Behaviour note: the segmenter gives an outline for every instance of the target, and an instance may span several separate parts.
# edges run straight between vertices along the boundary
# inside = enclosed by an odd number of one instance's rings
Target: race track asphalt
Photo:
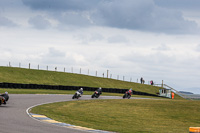
[[[53,95],[55,94],[45,95],[25,94],[9,94],[10,99],[9,100],[6,105],[1,105],[0,108],[0,133],[85,133],[85,131],[77,130],[58,126],[43,122],[38,121],[30,117],[29,116],[26,112],[27,109],[32,106],[39,104],[50,102],[67,101],[71,101],[72,95]],[[122,97],[105,96],[101,96],[100,99],[121,99]],[[81,100],[91,99],[91,96],[83,95],[81,98]]]

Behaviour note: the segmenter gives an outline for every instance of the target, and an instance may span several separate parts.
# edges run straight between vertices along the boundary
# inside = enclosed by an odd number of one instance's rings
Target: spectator
[[[144,85],[145,81],[143,78],[143,83]]]
[[[152,85],[154,85],[153,80],[151,80],[150,83]]]
[[[142,77],[140,79],[142,85],[143,81],[143,78]]]

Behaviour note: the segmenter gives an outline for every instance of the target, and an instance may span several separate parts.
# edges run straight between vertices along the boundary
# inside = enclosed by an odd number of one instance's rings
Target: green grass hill
[[[147,93],[154,94],[158,93],[159,87],[148,85],[138,83],[123,81],[108,78],[104,78],[79,74],[63,72],[50,71],[42,70],[29,69],[12,67],[0,67],[0,82],[16,83],[33,84],[57,85],[76,86],[96,87],[109,88],[113,88],[126,89],[133,88],[133,90]]]

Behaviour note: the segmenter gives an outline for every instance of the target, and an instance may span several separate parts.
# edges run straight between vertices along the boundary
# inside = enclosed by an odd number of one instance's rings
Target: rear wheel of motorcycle
[[[93,98],[94,98],[94,94],[90,97]]]
[[[124,93],[123,100],[126,96]]]

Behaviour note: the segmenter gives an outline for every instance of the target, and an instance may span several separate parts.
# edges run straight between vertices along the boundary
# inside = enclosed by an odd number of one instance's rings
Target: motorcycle
[[[4,97],[7,102],[9,98],[9,96],[7,92],[6,91],[5,93],[0,95],[0,96]]]
[[[130,94],[128,91],[124,93],[126,94],[123,95],[123,99],[128,98],[129,100],[131,96],[131,92]]]
[[[92,98],[96,97],[97,99],[100,95],[101,94],[97,91],[95,91],[93,95],[90,97]]]
[[[2,104],[6,104],[7,100],[8,102],[9,97],[7,92],[5,92],[5,93],[0,95],[0,106]]]
[[[80,96],[81,98],[81,93],[77,91],[73,96],[72,99],[76,99],[74,98],[79,99]]]

